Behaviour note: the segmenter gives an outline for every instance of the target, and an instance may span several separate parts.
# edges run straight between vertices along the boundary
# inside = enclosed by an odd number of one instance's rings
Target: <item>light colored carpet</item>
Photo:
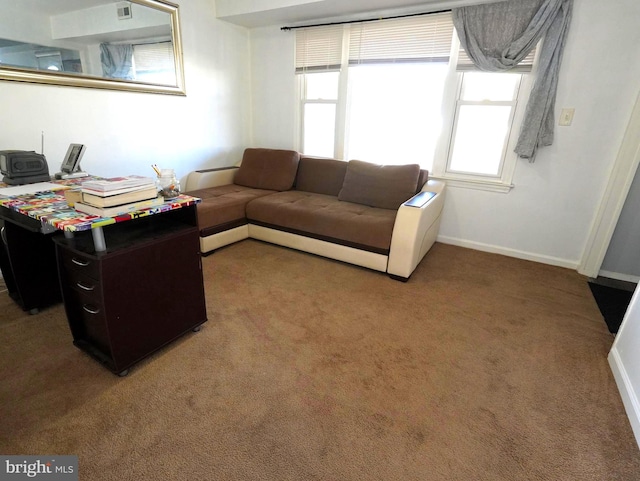
[[[208,320],[200,333],[191,333],[132,368],[128,377],[118,378],[72,345],[62,305],[30,317],[18,309],[5,293],[0,295],[0,454],[78,454],[81,480],[436,480],[640,480],[640,455],[606,359],[613,340],[583,277],[572,271],[436,243],[407,284],[371,271],[248,239],[203,258]]]

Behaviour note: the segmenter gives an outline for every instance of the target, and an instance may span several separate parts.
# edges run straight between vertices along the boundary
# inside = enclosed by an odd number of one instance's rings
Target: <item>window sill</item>
[[[464,179],[441,176],[430,176],[428,177],[438,180],[444,181],[448,187],[456,187],[502,193],[508,193],[515,187],[513,184],[496,181],[481,180],[475,179]]]

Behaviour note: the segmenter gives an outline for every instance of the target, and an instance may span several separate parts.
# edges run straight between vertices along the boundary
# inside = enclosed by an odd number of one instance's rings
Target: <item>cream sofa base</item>
[[[211,253],[215,250],[227,245],[243,240],[249,237],[249,225],[244,225],[205,237],[200,237],[200,250],[205,255]]]
[[[249,237],[321,256],[345,262],[386,273],[388,257],[384,255],[370,252],[324,241],[317,239],[252,224],[249,224]]]

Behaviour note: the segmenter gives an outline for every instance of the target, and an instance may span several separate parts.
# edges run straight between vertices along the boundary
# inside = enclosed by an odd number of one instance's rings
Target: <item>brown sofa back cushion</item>
[[[420,168],[419,164],[395,165],[379,165],[356,160],[351,160],[348,165],[343,185],[338,196],[339,200],[367,205],[374,207],[389,209],[398,209],[402,203],[415,195],[420,174]]]
[[[236,175],[234,180],[234,184],[259,189],[282,191],[290,190],[293,185],[297,170],[299,159],[299,153],[295,151],[259,148],[247,148],[244,153],[242,162]]]
[[[423,186],[428,180],[428,170],[421,169],[420,172],[419,178],[418,180],[416,193],[420,192]]]
[[[337,196],[342,187],[347,169],[348,163],[344,161],[326,158],[301,157],[299,162],[298,171],[296,179],[296,190],[314,193]]]

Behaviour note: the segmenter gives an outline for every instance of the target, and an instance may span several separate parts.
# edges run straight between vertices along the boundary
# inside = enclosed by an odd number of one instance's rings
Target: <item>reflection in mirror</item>
[[[3,14],[0,20],[0,79],[129,90],[184,94],[178,15],[177,6],[164,1],[152,0],[116,1],[106,0],[0,0],[0,8]]]
[[[29,68],[41,70],[64,71],[78,73],[82,73],[82,67],[79,50],[49,47],[41,45],[10,40],[0,38],[0,64],[7,66]]]

